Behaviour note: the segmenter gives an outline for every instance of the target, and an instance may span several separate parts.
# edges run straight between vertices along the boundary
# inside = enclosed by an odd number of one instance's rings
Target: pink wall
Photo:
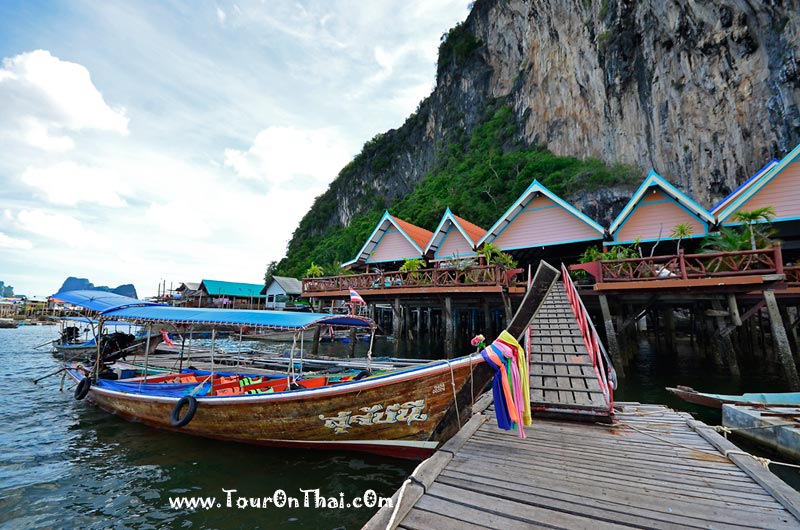
[[[392,227],[387,232],[380,241],[371,255],[366,261],[368,263],[402,260],[408,258],[418,257],[419,253],[400,231]]]
[[[446,236],[436,253],[437,259],[446,259],[453,256],[463,256],[475,254],[472,247],[457,228],[451,224]]]
[[[788,166],[738,209],[738,211],[750,211],[767,206],[774,206],[778,218],[796,217],[800,216],[800,162],[794,162]],[[730,216],[725,224],[734,222]]]
[[[602,238],[601,234],[563,208],[544,196],[539,196],[530,203],[492,243],[502,249],[508,249],[521,248]]]
[[[655,193],[649,193],[634,210],[627,220],[615,234],[615,241],[631,241],[638,237],[644,240],[657,240],[661,231],[661,239],[668,239],[673,228],[678,224],[685,223],[692,227],[694,235],[704,234],[706,230],[705,224],[689,213],[672,200],[659,191]]]

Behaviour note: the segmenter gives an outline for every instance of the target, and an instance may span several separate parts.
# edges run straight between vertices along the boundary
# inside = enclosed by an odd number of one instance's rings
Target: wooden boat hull
[[[103,381],[91,387],[88,398],[104,410],[131,421],[136,421],[150,426],[208,438],[264,445],[363,451],[397,457],[423,458],[433,453],[440,443],[450,438],[468,418],[473,401],[481,394],[494,374],[478,354],[376,377],[320,388],[247,396],[225,397],[197,397],[198,407],[193,419],[185,426],[178,428],[170,426],[170,414],[179,398],[117,391],[103,386]],[[69,375],[78,381],[83,377],[71,370]]]
[[[687,402],[718,409],[722,408],[723,404],[732,404],[758,406],[760,405],[781,406],[796,406],[800,405],[800,393],[796,392],[784,393],[748,393],[740,395],[728,395],[704,393],[699,392],[689,387],[680,386],[676,388],[667,387],[666,390]]]

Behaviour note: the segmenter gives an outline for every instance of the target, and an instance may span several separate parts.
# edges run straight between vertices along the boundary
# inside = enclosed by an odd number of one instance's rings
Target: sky
[[[167,288],[207,279],[261,284],[268,262],[280,260],[299,221],[344,166],[376,135],[400,126],[434,88],[438,45],[443,34],[467,17],[470,0],[175,1],[6,1],[0,2],[0,279],[18,294],[41,298],[54,294],[69,275],[88,279],[98,287],[134,283],[140,297],[154,296],[163,281]]]

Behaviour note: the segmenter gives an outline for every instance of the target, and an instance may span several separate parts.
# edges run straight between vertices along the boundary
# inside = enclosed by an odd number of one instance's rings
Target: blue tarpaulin
[[[335,314],[260,310],[243,310],[208,308],[194,308],[176,307],[144,301],[111,293],[99,291],[81,290],[57,293],[54,298],[101,313],[104,319],[114,319],[139,322],[169,322],[175,324],[213,324],[237,326],[250,326],[289,330],[300,330],[319,325],[373,328],[374,324],[371,319],[352,315],[339,315]]]
[[[87,290],[76,290],[57,293],[51,296],[55,299],[91,310],[101,312],[112,309],[136,305],[149,305],[153,306],[158,304],[120,295],[113,293],[101,291]]]
[[[103,317],[140,322],[168,322],[176,324],[216,324],[238,326],[251,326],[290,330],[300,330],[319,325],[373,328],[375,324],[368,318],[350,315],[338,315],[334,314],[260,310],[243,310],[208,308],[188,308],[159,305],[128,307],[103,312]]]

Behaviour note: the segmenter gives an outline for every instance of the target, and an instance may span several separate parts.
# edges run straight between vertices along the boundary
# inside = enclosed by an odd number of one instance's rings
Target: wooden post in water
[[[718,350],[714,360],[722,361],[722,357],[724,356],[731,375],[740,376],[740,371],[738,365],[737,355],[733,344],[728,333],[723,333],[726,328],[726,322],[724,317],[719,315],[724,313],[721,302],[715,297],[711,302],[717,329],[716,332],[718,336]]]
[[[315,326],[313,338],[312,353],[313,355],[317,355],[319,350],[319,345],[321,337],[321,326]]]
[[[674,309],[671,305],[664,306],[664,329],[665,345],[670,355],[675,355],[675,350],[674,345],[675,331]]]
[[[783,367],[785,376],[791,391],[800,391],[800,381],[784,325],[781,316],[777,301],[773,290],[764,290],[764,297],[769,316],[772,334],[778,358]]]
[[[800,353],[798,350],[798,339],[796,329],[792,324],[792,319],[789,312],[789,308],[785,305],[779,305],[780,314],[785,327],[788,325],[787,336],[796,366],[800,360]]]
[[[451,297],[445,297],[444,304],[443,316],[445,323],[445,335],[444,348],[446,357],[451,358],[454,353],[454,327],[453,316],[452,301]]]
[[[613,321],[610,311],[606,295],[600,293],[599,297],[600,305],[605,327],[609,351],[617,374],[620,378],[625,377],[624,360],[621,355],[616,333],[614,328]]]
[[[401,340],[402,336],[402,308],[401,303],[399,298],[395,298],[392,310],[393,334],[395,341]]]

